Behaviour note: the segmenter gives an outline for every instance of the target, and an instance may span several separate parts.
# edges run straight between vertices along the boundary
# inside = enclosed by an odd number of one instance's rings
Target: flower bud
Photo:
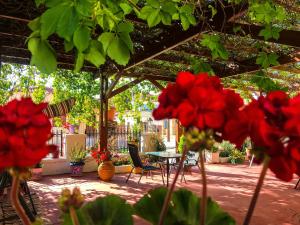
[[[77,209],[81,207],[84,201],[84,197],[81,193],[79,188],[75,187],[72,192],[68,189],[66,188],[62,190],[61,195],[58,202],[60,207],[62,211],[66,213],[69,212],[70,207],[72,207],[75,209]]]

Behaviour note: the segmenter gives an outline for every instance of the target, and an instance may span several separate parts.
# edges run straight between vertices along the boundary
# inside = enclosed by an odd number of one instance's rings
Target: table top
[[[146,152],[145,154],[159,157],[164,158],[179,158],[183,155],[182,154],[173,152],[161,151],[163,152]]]

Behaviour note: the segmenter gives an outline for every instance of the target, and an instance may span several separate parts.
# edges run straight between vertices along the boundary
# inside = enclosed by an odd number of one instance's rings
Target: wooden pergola
[[[107,146],[108,108],[108,99],[147,79],[160,90],[164,87],[157,81],[175,81],[177,70],[190,70],[191,60],[201,60],[209,63],[216,74],[222,78],[229,77],[233,79],[239,79],[241,74],[249,73],[258,70],[259,66],[255,62],[258,52],[254,45],[263,42],[263,37],[259,36],[259,32],[263,27],[250,23],[242,18],[243,12],[247,11],[247,5],[243,4],[238,6],[219,8],[216,15],[211,19],[204,22],[200,20],[198,24],[185,31],[181,28],[180,24],[176,23],[171,26],[159,26],[149,29],[146,23],[132,16],[128,16],[128,20],[132,21],[135,25],[135,30],[132,35],[135,51],[127,66],[122,67],[109,60],[99,69],[88,63],[85,64],[82,70],[92,72],[96,78],[101,78],[100,103],[100,146]],[[8,1],[0,0],[0,62],[24,64],[30,64],[31,55],[26,46],[26,39],[31,33],[27,23],[41,14],[45,8],[37,9],[33,0],[18,0]],[[300,27],[293,30],[282,30],[278,40],[272,39],[265,43],[275,52],[279,55],[278,60],[280,64],[272,69],[296,73],[300,73],[299,68],[292,66],[300,60]],[[202,33],[216,32],[220,34],[225,47],[229,53],[229,60],[212,60],[209,50],[199,44]],[[74,52],[65,53],[63,42],[57,37],[51,37],[50,42],[57,54],[58,67],[64,69],[73,69],[75,60]],[[121,87],[115,88],[121,77],[131,77],[136,79]],[[233,32],[235,26],[240,26],[241,32]],[[207,17],[211,18],[211,10],[205,11]],[[295,78],[293,82],[300,84],[300,79]],[[109,78],[114,81],[109,83]],[[289,10],[299,10],[295,8]],[[221,1],[224,6],[225,2]]]

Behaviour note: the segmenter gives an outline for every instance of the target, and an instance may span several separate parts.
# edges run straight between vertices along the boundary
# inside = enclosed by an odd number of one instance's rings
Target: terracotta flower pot
[[[113,161],[105,161],[101,163],[98,168],[98,174],[101,180],[106,181],[110,181],[114,175],[115,173],[115,168],[112,162]]]
[[[32,168],[31,171],[31,176],[30,180],[34,181],[38,181],[42,179],[42,175],[43,169],[41,168]]]
[[[115,118],[116,108],[113,107],[109,109],[108,112],[108,120],[110,121],[114,121]]]

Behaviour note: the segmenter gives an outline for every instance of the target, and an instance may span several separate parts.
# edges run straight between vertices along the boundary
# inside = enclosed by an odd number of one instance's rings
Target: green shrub
[[[229,157],[230,153],[231,152],[227,151],[224,150],[219,153],[219,157]]]
[[[181,153],[183,152],[184,144],[185,146],[185,141],[186,139],[184,135],[181,135],[178,145],[178,152]]]
[[[229,157],[229,158],[231,162],[231,163],[236,164],[243,163],[245,158],[245,157],[242,152],[237,149],[236,149],[232,151],[231,150]]]

